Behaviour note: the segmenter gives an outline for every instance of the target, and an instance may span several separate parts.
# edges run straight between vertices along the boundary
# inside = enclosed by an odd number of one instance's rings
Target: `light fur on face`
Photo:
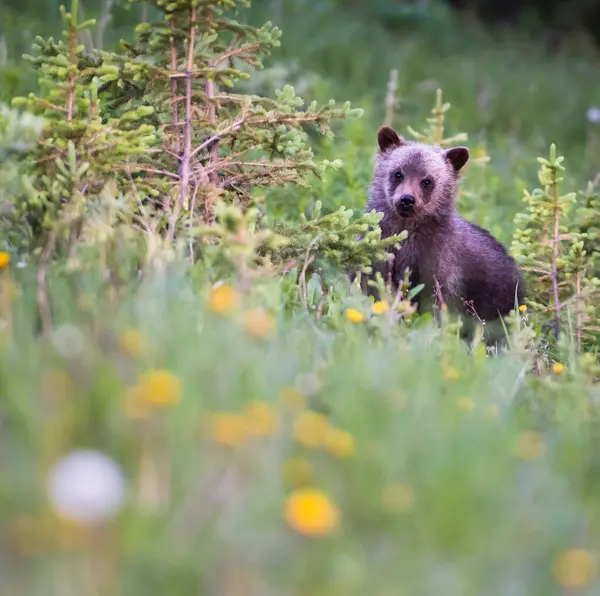
[[[370,192],[369,208],[386,213],[386,218],[395,228],[404,229],[412,228],[428,221],[436,220],[440,221],[452,215],[460,170],[468,160],[469,154],[465,147],[457,147],[446,149],[413,141],[406,141],[400,137],[390,127],[382,127],[378,134],[380,151],[377,156],[374,177]],[[402,217],[396,209],[396,204],[401,195],[409,195],[415,198],[414,210],[410,217]]]

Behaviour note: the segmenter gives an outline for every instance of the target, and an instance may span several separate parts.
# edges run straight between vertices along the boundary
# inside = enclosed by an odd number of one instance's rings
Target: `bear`
[[[377,133],[378,147],[373,177],[368,194],[367,211],[374,210],[383,214],[380,224],[382,239],[407,230],[408,235],[398,248],[388,248],[394,258],[389,262],[374,264],[372,276],[379,270],[385,281],[391,281],[392,289],[396,292],[408,268],[410,272],[409,281],[411,286],[425,285],[414,301],[418,312],[423,312],[425,301],[460,314],[466,314],[485,324],[503,317],[515,308],[515,299],[520,306],[525,298],[524,280],[515,261],[500,242],[487,230],[463,218],[456,210],[456,196],[462,169],[470,157],[468,148],[460,146],[445,148],[416,141],[407,141],[389,126],[382,126]],[[368,293],[374,293],[367,288],[364,278],[361,286]]]

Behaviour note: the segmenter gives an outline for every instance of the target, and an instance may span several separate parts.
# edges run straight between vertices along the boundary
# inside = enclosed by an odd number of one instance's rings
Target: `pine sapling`
[[[571,296],[571,287],[565,283],[565,269],[568,263],[566,255],[567,243],[572,241],[574,236],[563,222],[568,220],[568,216],[576,198],[576,193],[560,194],[560,184],[563,180],[559,173],[566,169],[561,165],[564,160],[562,156],[556,157],[556,146],[551,144],[549,159],[537,158],[540,164],[539,179],[543,188],[537,188],[531,193],[525,191],[526,212],[517,215],[515,219],[516,228],[511,249],[515,258],[528,277],[529,301],[531,306],[544,313],[551,312],[555,337],[558,338],[561,324],[561,309],[564,301]]]

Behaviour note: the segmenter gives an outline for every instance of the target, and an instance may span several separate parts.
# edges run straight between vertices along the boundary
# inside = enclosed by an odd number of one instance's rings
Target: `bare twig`
[[[186,64],[185,95],[185,120],[183,146],[183,153],[180,166],[180,188],[179,209],[183,208],[187,210],[189,206],[189,185],[191,169],[191,150],[192,128],[191,122],[192,104],[192,77],[193,63],[195,48],[195,35],[196,9],[194,5],[190,11],[189,43]]]
[[[554,167],[552,170],[552,185],[554,212],[553,211],[554,223],[553,245],[552,268],[552,280],[554,307],[555,313],[554,327],[556,340],[558,339],[560,318],[560,304],[558,288],[558,257],[560,236],[559,219],[560,214],[558,197],[557,176],[557,172]]]

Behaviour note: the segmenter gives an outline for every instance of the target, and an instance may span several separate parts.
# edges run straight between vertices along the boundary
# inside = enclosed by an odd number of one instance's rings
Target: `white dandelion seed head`
[[[305,395],[310,396],[314,395],[320,391],[322,384],[317,374],[310,372],[298,375],[296,381],[296,385],[300,391],[302,391]]]
[[[121,468],[113,459],[101,452],[92,450],[78,450],[70,453],[56,463],[49,473],[48,486],[49,499],[58,513],[84,524],[99,524],[114,517],[123,504],[125,497],[125,480]]]
[[[82,332],[74,325],[70,324],[65,324],[58,327],[53,331],[52,338],[52,342],[60,354],[66,358],[72,358],[76,357],[82,353],[85,345],[85,339]]]
[[[596,107],[590,107],[587,112],[587,116],[588,122],[596,124],[596,123],[600,123],[600,108]]]

